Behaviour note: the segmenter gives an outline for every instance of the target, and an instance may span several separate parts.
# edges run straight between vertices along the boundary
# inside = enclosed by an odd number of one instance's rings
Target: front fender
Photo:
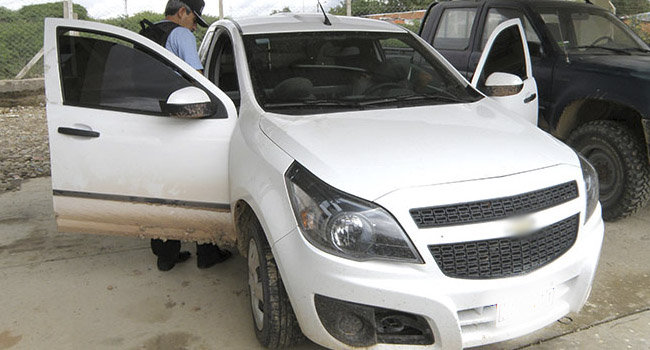
[[[261,225],[271,246],[277,241],[296,227],[295,218],[288,199],[284,176],[285,171],[294,160],[272,142],[259,128],[259,117],[246,108],[242,108],[237,126],[233,134],[230,145],[229,172],[231,208],[235,208],[238,201],[245,201],[251,208]],[[238,246],[240,250],[246,246],[248,242],[243,241],[238,228]]]
[[[572,64],[565,64],[557,69],[554,75],[552,99],[555,103],[551,107],[549,124],[552,130],[557,131],[560,138],[566,137],[571,128],[566,125],[566,121],[561,120],[565,110],[576,102],[582,100],[589,100],[618,105],[631,109],[643,118],[650,118],[650,99],[647,95],[650,88],[650,82],[633,76],[622,74],[604,74],[602,70],[589,69],[576,67]],[[650,140],[647,133],[646,141]]]

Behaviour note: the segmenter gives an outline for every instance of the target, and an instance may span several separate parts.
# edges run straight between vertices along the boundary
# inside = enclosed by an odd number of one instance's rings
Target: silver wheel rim
[[[248,267],[249,277],[248,281],[251,300],[251,307],[256,327],[260,332],[263,328],[264,316],[263,310],[260,309],[263,304],[263,290],[261,280],[259,277],[258,273],[260,266],[260,261],[255,240],[251,239],[249,243],[248,256]]]

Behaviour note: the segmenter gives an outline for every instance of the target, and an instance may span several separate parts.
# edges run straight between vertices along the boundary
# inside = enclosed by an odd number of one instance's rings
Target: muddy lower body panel
[[[195,241],[201,243],[216,243],[220,246],[235,247],[236,238],[232,223],[230,210],[214,210],[142,203],[127,203],[108,200],[84,199],[59,196],[54,196],[55,214],[59,232],[67,232],[129,236],[143,238],[175,239],[185,241]]]

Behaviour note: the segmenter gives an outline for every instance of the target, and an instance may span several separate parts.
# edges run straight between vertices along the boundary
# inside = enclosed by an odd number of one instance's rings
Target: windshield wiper
[[[628,48],[624,48],[620,49],[623,50],[627,52],[632,51],[637,51],[646,53],[650,53],[650,50],[636,47],[630,47]]]
[[[405,95],[390,97],[376,99],[370,100],[359,101],[357,105],[364,106],[392,103],[400,103],[412,101],[430,101],[443,102],[460,103],[464,103],[471,102],[460,98],[450,96],[433,94],[416,94],[414,95]]]
[[[268,103],[264,104],[265,107],[270,108],[277,108],[300,107],[309,107],[332,106],[343,106],[347,107],[354,106],[357,104],[338,100],[326,100],[310,100],[298,101],[286,102]]]
[[[602,49],[606,50],[627,55],[631,55],[630,52],[623,49],[614,48],[602,46],[594,45],[585,45],[583,46],[579,46],[571,48],[574,49]]]

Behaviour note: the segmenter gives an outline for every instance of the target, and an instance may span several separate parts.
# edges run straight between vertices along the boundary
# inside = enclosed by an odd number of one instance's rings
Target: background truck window
[[[476,8],[454,8],[446,9],[443,13],[434,38],[433,46],[438,49],[457,50],[464,50],[468,48],[470,35],[476,12]]]
[[[485,91],[484,83],[489,75],[495,72],[501,72],[513,74],[518,76],[523,80],[527,79],[524,51],[521,41],[521,35],[517,26],[512,26],[501,32],[494,42],[491,48],[479,81],[478,86],[481,91]]]
[[[537,56],[541,54],[540,48],[541,44],[539,37],[533,28],[526,16],[520,10],[505,8],[492,8],[488,11],[482,35],[481,51],[485,48],[487,41],[494,30],[499,24],[507,20],[517,18],[521,20],[524,28],[531,55],[533,56]]]

